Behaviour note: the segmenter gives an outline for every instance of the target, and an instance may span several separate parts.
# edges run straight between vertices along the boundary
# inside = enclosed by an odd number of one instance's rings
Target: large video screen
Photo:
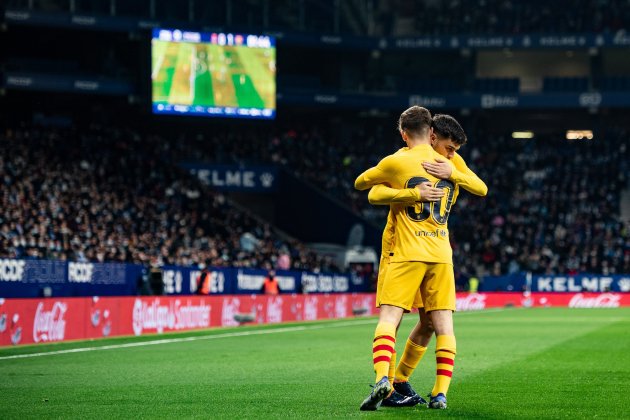
[[[205,33],[163,29],[154,29],[152,40],[152,104],[154,113],[271,119],[275,117],[276,107],[276,60],[275,41],[274,37],[246,34],[220,33]]]

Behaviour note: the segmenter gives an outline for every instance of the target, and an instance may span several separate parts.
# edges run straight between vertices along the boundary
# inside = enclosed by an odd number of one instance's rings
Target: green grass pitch
[[[211,44],[201,44],[152,40],[152,94],[154,103],[167,104],[234,107],[275,109],[275,48],[249,48],[241,46],[222,46]]]
[[[358,408],[374,379],[371,364],[371,341],[376,318],[207,330],[191,333],[102,340],[0,349],[0,419],[55,418],[252,418],[444,418],[535,419],[630,418],[630,309],[541,309],[512,309],[457,313],[455,317],[458,346],[455,371],[448,398],[449,408],[441,412],[419,407],[397,409],[382,408],[375,412],[360,412]],[[432,388],[435,363],[431,347],[412,378],[413,386],[424,395]],[[408,315],[402,325],[397,346],[399,355],[416,316]],[[11,359],[6,356],[54,351],[59,353]],[[108,346],[106,350],[65,352],[70,349],[81,349]]]

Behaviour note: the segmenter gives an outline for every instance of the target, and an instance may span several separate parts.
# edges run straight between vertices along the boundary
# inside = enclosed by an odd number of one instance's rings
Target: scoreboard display
[[[275,117],[276,109],[276,61],[275,38],[263,35],[224,33],[209,33],[162,29],[154,29],[152,36],[152,74],[152,102],[153,112],[157,114],[172,114],[226,117],[271,119]]]

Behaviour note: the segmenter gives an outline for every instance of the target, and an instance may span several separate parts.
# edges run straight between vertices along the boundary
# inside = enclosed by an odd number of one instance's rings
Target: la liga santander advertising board
[[[275,296],[258,295],[196,296],[59,298],[37,299],[0,299],[0,346],[54,342],[108,337],[141,335],[240,325],[237,319],[246,320],[251,324],[262,324],[342,318],[374,315],[378,312],[374,305],[374,294],[362,293],[344,294],[281,295]],[[532,307],[549,306],[587,308],[612,308],[630,305],[630,293],[533,293],[529,295],[518,293],[484,293],[474,294],[462,293],[457,296],[457,311],[479,310],[500,307]]]

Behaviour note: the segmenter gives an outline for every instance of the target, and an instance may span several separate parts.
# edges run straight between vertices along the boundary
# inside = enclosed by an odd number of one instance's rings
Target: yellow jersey
[[[398,203],[412,203],[421,199],[418,189],[414,188],[408,188],[400,190],[391,188],[383,184],[379,184],[372,187],[370,190],[368,199],[371,204],[380,205]],[[456,152],[451,160],[458,173],[453,174],[458,181],[458,185],[462,188],[473,194],[480,196],[486,196],[488,189],[486,185],[473,171],[468,168],[464,159]],[[392,211],[390,210],[387,217],[387,222],[384,229],[382,237],[382,242],[381,265],[389,263],[390,255],[393,249],[395,230],[395,220]],[[407,148],[402,148],[396,154],[409,149]]]
[[[424,144],[386,157],[376,166],[369,169],[359,176],[355,182],[355,187],[361,191],[377,184],[386,184],[395,189],[413,188],[420,183],[430,181],[435,187],[445,189],[445,195],[440,201],[429,203],[416,202],[412,205],[405,203],[395,203],[390,206],[395,227],[394,232],[394,242],[390,262],[419,261],[452,264],[452,250],[450,246],[447,222],[451,207],[455,203],[459,190],[457,184],[451,180],[441,180],[427,173],[421,164],[425,161],[444,160],[443,156],[434,151],[430,145]],[[457,178],[458,173],[453,166],[453,172],[456,176],[451,178]]]

